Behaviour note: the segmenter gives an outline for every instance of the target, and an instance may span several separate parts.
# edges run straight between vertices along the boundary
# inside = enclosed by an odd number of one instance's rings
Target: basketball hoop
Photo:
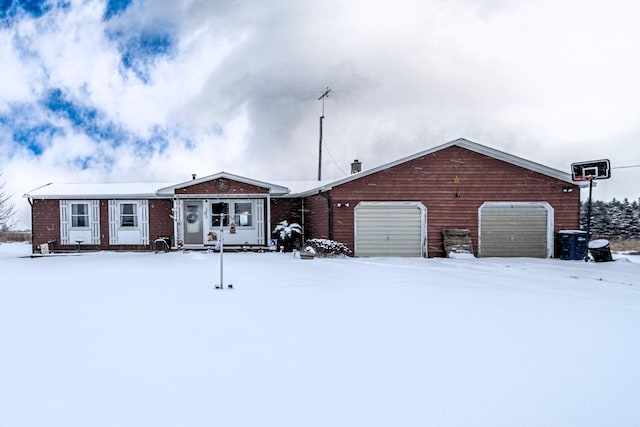
[[[572,176],[573,181],[588,181],[604,179],[609,179],[611,176],[610,160],[604,159],[602,160],[591,161],[585,162],[575,163],[571,164]]]
[[[602,159],[593,161],[574,163],[571,165],[572,177],[573,181],[580,182],[589,182],[589,192],[587,210],[587,232],[590,239],[591,233],[591,223],[592,201],[592,193],[595,180],[604,179],[609,179],[611,176],[611,169],[609,159]],[[585,257],[585,261],[588,261],[588,251]]]

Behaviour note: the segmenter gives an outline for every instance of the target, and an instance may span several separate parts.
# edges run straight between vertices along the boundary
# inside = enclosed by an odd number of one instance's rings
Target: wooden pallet
[[[444,249],[447,258],[452,253],[464,253],[473,254],[473,246],[469,229],[443,229],[442,232]]]

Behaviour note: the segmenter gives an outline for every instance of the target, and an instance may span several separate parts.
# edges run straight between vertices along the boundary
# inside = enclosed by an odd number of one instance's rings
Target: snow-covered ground
[[[1,244],[0,257],[0,426],[94,427],[231,426],[640,426],[640,266],[638,257],[616,255],[616,263],[528,259],[294,259],[291,254],[224,254],[225,284],[232,283],[235,289],[215,290],[219,280],[219,254],[198,253],[90,253],[32,259],[19,257],[30,252],[26,244]]]

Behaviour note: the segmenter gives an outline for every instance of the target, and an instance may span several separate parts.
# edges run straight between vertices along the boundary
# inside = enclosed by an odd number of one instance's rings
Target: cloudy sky
[[[356,157],[367,169],[461,137],[568,172],[572,162],[610,158],[613,179],[600,182],[593,195],[604,200],[640,197],[640,168],[620,168],[640,164],[640,57],[638,52],[640,4],[631,0],[540,0],[534,1],[478,0],[268,0],[0,0],[0,168],[6,192],[14,194],[22,225],[29,226],[29,206],[21,195],[48,182],[180,181],[224,171],[269,181],[317,179],[318,124],[323,105],[317,99],[327,86],[333,90],[325,101],[323,178],[341,178]]]

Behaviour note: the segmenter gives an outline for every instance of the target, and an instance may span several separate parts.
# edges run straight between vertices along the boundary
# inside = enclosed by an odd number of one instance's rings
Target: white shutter
[[[93,200],[90,202],[91,210],[91,243],[98,245],[100,244],[100,200]]]
[[[70,244],[69,231],[69,219],[68,200],[59,200],[60,210],[60,245],[66,245]]]
[[[256,202],[255,216],[256,220],[257,238],[257,244],[265,244],[264,231],[264,199],[257,199]]]
[[[179,240],[184,241],[183,233],[182,220],[183,216],[182,215],[182,204],[180,200],[174,198],[173,203],[173,209],[174,229],[174,233],[177,240]]]
[[[142,244],[147,246],[149,243],[149,217],[148,200],[138,200],[139,208],[139,228],[140,228]]]
[[[109,200],[108,204],[109,218],[109,244],[114,245],[118,244],[118,221],[119,215],[117,207],[117,203],[116,200]]]

